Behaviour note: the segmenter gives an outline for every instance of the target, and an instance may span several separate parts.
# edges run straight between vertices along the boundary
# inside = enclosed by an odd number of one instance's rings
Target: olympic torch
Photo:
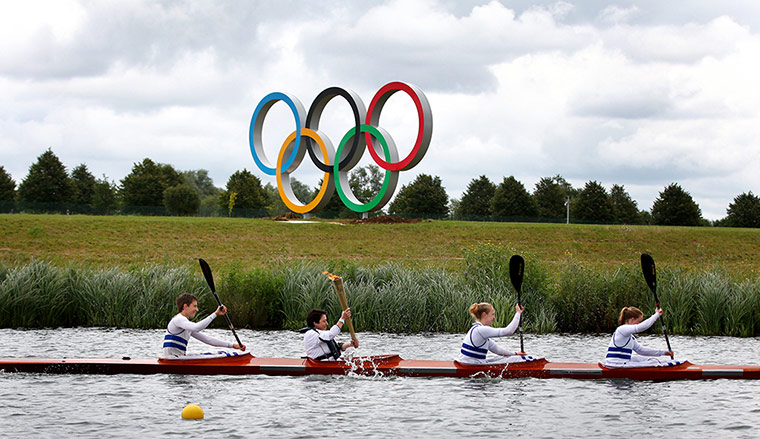
[[[327,271],[323,271],[322,273],[328,276],[328,277],[332,282],[342,308],[344,310],[348,309],[348,305],[344,288],[342,278]],[[352,340],[357,340],[357,338],[353,326],[351,317],[347,317],[346,321]]]

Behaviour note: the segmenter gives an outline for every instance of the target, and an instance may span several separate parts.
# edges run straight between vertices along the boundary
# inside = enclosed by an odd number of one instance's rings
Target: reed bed
[[[467,310],[472,303],[488,301],[498,310],[495,326],[505,326],[512,318],[517,297],[508,279],[508,258],[518,251],[508,246],[485,244],[464,250],[465,269],[460,273],[434,267],[412,267],[391,262],[367,268],[340,259],[320,266],[308,261],[279,261],[266,268],[247,269],[235,264],[215,272],[216,285],[236,327],[298,329],[305,325],[305,314],[312,308],[326,309],[331,323],[338,319],[341,309],[330,281],[321,271],[325,269],[342,276],[357,330],[399,333],[439,332],[466,332],[473,320]],[[184,291],[197,295],[202,318],[217,306],[199,270],[149,262],[140,266],[100,268],[67,266],[63,268],[49,261],[37,260],[22,265],[8,266],[0,264],[0,327],[22,328],[89,326],[141,328],[162,328],[175,313],[175,298]],[[563,265],[549,267],[535,256],[522,252],[527,262],[521,301],[526,307],[523,325],[525,332],[537,333],[558,332],[583,333],[611,332],[616,327],[619,310],[627,305],[637,306],[650,315],[655,305],[637,263],[606,269],[585,266],[569,258]],[[717,269],[689,270],[678,267],[658,267],[658,293],[666,312],[669,330],[672,334],[754,336],[760,335],[760,279],[737,280]],[[219,319],[213,325],[224,327]],[[659,332],[659,324],[652,331]]]

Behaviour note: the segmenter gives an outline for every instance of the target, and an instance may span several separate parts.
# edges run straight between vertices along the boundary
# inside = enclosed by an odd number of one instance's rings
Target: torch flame
[[[323,274],[327,275],[330,280],[342,279],[341,278],[341,277],[337,275],[331,273],[327,271],[322,271]]]

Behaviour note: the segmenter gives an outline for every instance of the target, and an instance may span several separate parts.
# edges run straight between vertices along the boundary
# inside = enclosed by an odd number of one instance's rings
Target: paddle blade
[[[524,269],[524,259],[519,255],[514,255],[510,258],[509,265],[509,269],[510,279],[514,287],[518,293],[521,293],[521,288],[523,279]]]
[[[641,264],[644,277],[647,284],[652,291],[656,293],[656,273],[655,264],[653,259],[650,255],[646,254],[641,254]]]
[[[211,270],[207,262],[200,257],[199,261],[203,274],[211,290],[215,293],[215,289],[213,277]]]

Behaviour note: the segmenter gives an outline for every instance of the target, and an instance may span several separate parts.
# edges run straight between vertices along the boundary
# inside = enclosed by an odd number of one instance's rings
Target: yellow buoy
[[[193,404],[189,404],[182,409],[181,417],[184,419],[191,419],[195,420],[204,418],[204,413],[202,409],[199,405]]]

